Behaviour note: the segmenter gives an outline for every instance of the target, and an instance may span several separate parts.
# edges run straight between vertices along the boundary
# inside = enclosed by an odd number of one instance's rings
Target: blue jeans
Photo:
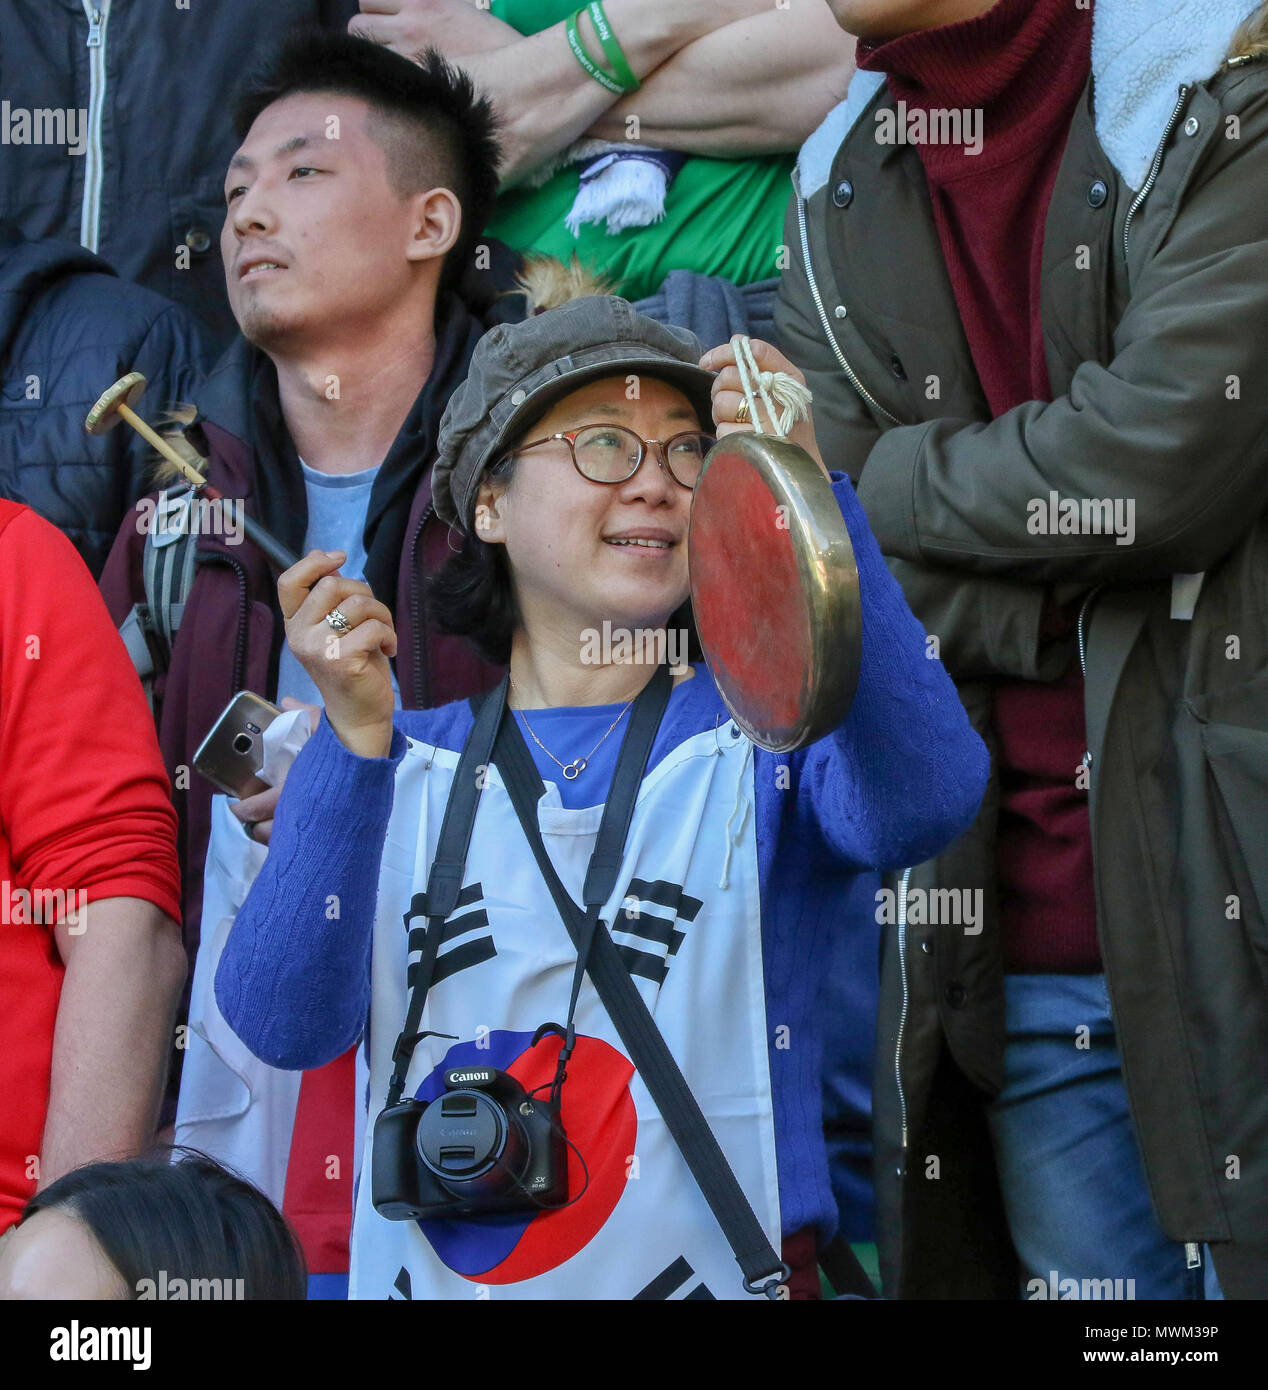
[[[1050,1298],[1061,1279],[1118,1280],[1139,1299],[1221,1298],[1208,1251],[1201,1251],[1199,1267],[1188,1269],[1184,1246],[1165,1237],[1154,1214],[1131,1121],[1104,975],[1011,975],[1006,978],[1007,1040],[1004,1089],[987,1110],[1011,1234],[1022,1264],[1022,1297],[1044,1296],[1025,1287],[1032,1278],[1042,1280]]]

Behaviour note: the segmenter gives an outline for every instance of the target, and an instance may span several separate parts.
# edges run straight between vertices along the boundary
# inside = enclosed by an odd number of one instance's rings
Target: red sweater
[[[180,891],[174,811],[151,720],[138,680],[89,572],[65,535],[24,506],[0,499],[0,1113],[0,1232],[14,1223],[34,1189],[49,1094],[52,1048],[63,969],[52,929],[60,907],[123,896],[147,899],[179,922]],[[36,897],[42,890],[63,896]]]
[[[1028,400],[1050,400],[1039,307],[1039,281],[1047,210],[1073,115],[1090,69],[1091,12],[1064,0],[1001,0],[978,18],[897,38],[878,46],[859,42],[858,66],[887,72],[892,95],[910,109],[950,108],[979,113],[981,153],[970,155],[962,145],[917,145],[929,188],[935,225],[973,359],[994,417]],[[1004,682],[996,692],[994,723],[999,742],[1001,804],[998,846],[1000,905],[1007,969],[1017,972],[1085,972],[1099,969],[1087,794],[1076,786],[1076,772],[1086,747],[1081,672],[1077,661],[1054,683]],[[1044,629],[1049,639],[1070,628],[1071,615],[1050,611]]]

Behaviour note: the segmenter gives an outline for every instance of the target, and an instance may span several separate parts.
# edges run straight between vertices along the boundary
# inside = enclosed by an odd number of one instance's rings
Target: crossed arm
[[[527,38],[469,0],[362,0],[363,14],[350,21],[350,30],[374,36],[409,57],[430,44],[461,65],[491,97],[505,121],[503,183],[517,183],[579,137],[635,141],[687,153],[730,158],[795,150],[844,93],[853,69],[853,40],[841,30],[824,0],[786,0],[786,9],[769,0],[608,0],[604,10],[642,87],[620,98],[586,76],[569,49],[561,23]],[[602,50],[585,14],[579,22],[582,41],[594,56]]]

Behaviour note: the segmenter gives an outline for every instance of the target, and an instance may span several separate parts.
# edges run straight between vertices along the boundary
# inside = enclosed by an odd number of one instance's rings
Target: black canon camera
[[[375,1119],[372,1170],[372,1203],[380,1215],[392,1220],[490,1216],[560,1207],[568,1202],[567,1142],[555,1104],[531,1096],[512,1076],[491,1067],[457,1067],[444,1073],[445,1093],[432,1102],[410,1099],[384,1109]]]

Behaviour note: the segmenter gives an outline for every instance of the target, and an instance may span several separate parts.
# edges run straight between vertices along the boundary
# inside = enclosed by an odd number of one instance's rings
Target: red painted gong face
[[[710,498],[693,517],[690,544],[692,591],[699,635],[717,684],[727,695],[742,689],[747,715],[759,729],[793,728],[799,720],[802,680],[812,661],[812,637],[791,533],[779,503],[759,473],[738,452],[720,453],[711,460],[708,482]],[[725,498],[725,506],[714,505],[713,498]]]
[[[693,498],[688,547],[693,606],[702,649],[729,711],[752,741],[773,751],[789,751],[820,738],[846,716],[856,680],[860,631],[857,579],[848,533],[827,479],[805,452],[783,441],[746,433],[729,435],[711,451]]]

